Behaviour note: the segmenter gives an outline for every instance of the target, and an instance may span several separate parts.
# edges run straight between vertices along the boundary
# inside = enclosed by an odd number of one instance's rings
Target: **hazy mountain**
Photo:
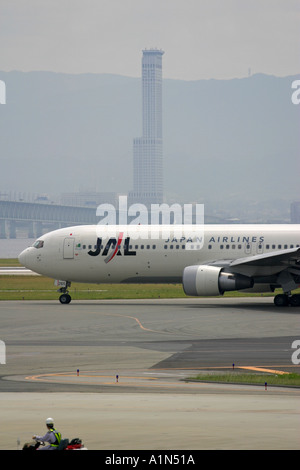
[[[299,198],[300,143],[299,134],[299,106],[291,104],[292,82],[300,77],[281,78],[257,74],[245,79],[184,81],[165,79],[163,85],[163,125],[164,133],[165,191],[170,201],[229,201],[282,199],[289,200]],[[133,138],[142,135],[141,79],[121,76],[92,74],[72,75],[47,72],[0,72],[0,79],[6,82],[6,105],[0,105],[1,166],[0,190],[14,189],[27,192],[58,193],[86,189],[124,193],[132,188],[132,156]]]

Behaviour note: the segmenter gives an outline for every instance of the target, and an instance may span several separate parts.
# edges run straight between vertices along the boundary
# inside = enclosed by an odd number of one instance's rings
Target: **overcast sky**
[[[110,73],[137,77],[141,76],[141,63],[142,49],[154,47],[166,51],[163,60],[163,74],[165,78],[192,80],[207,78],[222,79],[247,76],[250,68],[252,73],[263,73],[281,76],[299,74],[299,51],[300,0],[69,0],[0,0],[0,70],[7,71],[15,70],[28,71],[43,70],[70,73]]]

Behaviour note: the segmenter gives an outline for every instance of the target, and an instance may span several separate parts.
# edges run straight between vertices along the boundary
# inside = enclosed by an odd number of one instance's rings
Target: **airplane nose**
[[[23,251],[22,251],[18,257],[19,261],[21,265],[26,267],[26,266],[27,250],[27,249]]]

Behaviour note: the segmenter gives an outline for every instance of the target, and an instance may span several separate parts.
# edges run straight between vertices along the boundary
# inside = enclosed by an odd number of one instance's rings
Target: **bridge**
[[[13,238],[17,238],[17,233],[27,231],[27,238],[37,238],[47,231],[69,226],[76,225],[95,224],[99,222],[96,216],[96,208],[78,207],[53,204],[10,201],[4,201],[0,200],[0,239]]]
[[[37,238],[49,231],[65,227],[76,225],[90,225],[99,223],[101,217],[96,215],[97,207],[74,206],[43,202],[33,202],[0,200],[0,239],[12,239],[17,238],[20,233],[22,237],[33,238]],[[205,215],[205,223],[237,223],[233,220],[225,220],[218,217]],[[119,219],[119,212],[117,209],[116,214],[117,221]],[[175,223],[171,213],[171,218],[170,223]]]

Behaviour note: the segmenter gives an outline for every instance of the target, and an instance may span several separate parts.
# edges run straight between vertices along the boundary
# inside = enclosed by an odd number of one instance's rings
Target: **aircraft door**
[[[63,254],[63,258],[66,259],[73,259],[74,257],[74,245],[75,239],[73,238],[65,238],[64,241]]]

